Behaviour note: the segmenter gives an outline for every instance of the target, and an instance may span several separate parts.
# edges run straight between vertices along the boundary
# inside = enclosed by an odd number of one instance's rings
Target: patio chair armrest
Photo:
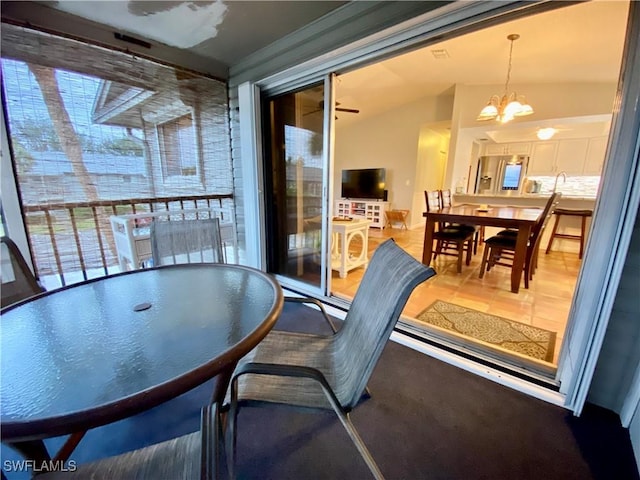
[[[347,411],[343,408],[325,377],[320,371],[314,368],[296,365],[273,364],[254,362],[248,362],[239,367],[234,374],[231,384],[231,401],[233,407],[237,402],[237,382],[239,377],[246,374],[269,375],[303,378],[309,378],[318,382],[321,386],[326,396],[336,413],[343,414]]]
[[[284,300],[285,302],[296,303],[311,304],[315,305],[319,309],[325,320],[328,323],[334,334],[337,333],[337,329],[335,325],[326,311],[322,303],[315,298],[307,297],[285,297]]]

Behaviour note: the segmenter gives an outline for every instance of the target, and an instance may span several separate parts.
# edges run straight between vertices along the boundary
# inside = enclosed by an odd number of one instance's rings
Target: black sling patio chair
[[[1,298],[1,308],[23,300],[43,292],[44,290],[31,271],[17,246],[10,238],[3,236],[1,240],[2,273]]]
[[[360,401],[372,372],[414,287],[436,274],[434,270],[417,261],[389,239],[377,248],[369,264],[341,328],[331,336],[277,331],[270,332],[261,343],[240,362],[233,375],[228,397],[229,407],[227,422],[228,465],[231,477],[235,477],[236,429],[238,409],[241,404],[267,402],[321,409],[333,409],[375,478],[383,478],[382,474],[349,418],[349,413]]]
[[[148,480],[170,479],[175,480],[211,480],[219,477],[218,449],[218,441],[220,429],[216,404],[210,404],[201,410],[201,430],[129,452],[78,465],[74,471],[59,470],[38,475],[37,478],[42,480],[125,479]]]

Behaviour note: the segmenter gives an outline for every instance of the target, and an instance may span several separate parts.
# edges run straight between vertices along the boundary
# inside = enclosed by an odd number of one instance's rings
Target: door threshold
[[[497,372],[508,375],[555,392],[559,392],[559,383],[555,380],[556,368],[537,361],[529,361],[518,358],[512,361],[510,357],[505,358],[490,354],[439,336],[432,335],[425,330],[406,322],[401,318],[395,330],[400,334],[423,343],[431,348],[439,349],[448,354],[457,356],[467,362],[473,362],[484,368],[489,368]]]
[[[514,371],[508,372],[481,363],[475,358],[470,359],[445,349],[441,345],[435,346],[430,344],[421,339],[410,336],[403,332],[393,331],[391,340],[437,359],[509,388],[554,405],[565,408],[565,395],[560,393],[555,385],[550,385],[544,381],[542,385],[533,381],[531,377],[516,376]]]

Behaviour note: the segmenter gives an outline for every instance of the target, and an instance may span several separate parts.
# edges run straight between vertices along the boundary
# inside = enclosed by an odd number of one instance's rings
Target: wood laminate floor
[[[497,266],[485,274],[483,279],[478,279],[483,247],[479,246],[477,254],[473,256],[470,266],[463,265],[463,273],[456,273],[456,258],[451,256],[439,256],[432,264],[438,275],[416,288],[402,314],[413,319],[436,300],[443,300],[480,311],[557,332],[553,366],[557,363],[581,262],[576,253],[553,251],[546,255],[541,248],[538,268],[529,289],[524,289],[523,282],[518,294],[510,292],[510,268]],[[417,259],[422,259],[423,229],[403,230],[396,228],[387,228],[383,230],[369,229],[369,259],[377,246],[388,238],[393,237],[400,246]],[[335,270],[332,275],[331,293],[337,297],[351,299],[355,293],[364,272],[362,267],[349,272],[346,278],[341,279]],[[357,252],[360,246],[353,242],[352,249]]]

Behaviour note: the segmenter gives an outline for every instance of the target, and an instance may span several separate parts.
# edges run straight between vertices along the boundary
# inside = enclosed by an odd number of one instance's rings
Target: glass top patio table
[[[2,310],[0,345],[0,403],[3,441],[12,442],[28,441],[81,431],[116,421],[148,409],[188,391],[221,373],[226,382],[237,361],[257,344],[272,328],[282,310],[283,294],[278,282],[265,273],[243,266],[215,264],[188,264],[133,271],[93,280],[43,294]],[[217,396],[223,395],[227,385],[218,386]]]

